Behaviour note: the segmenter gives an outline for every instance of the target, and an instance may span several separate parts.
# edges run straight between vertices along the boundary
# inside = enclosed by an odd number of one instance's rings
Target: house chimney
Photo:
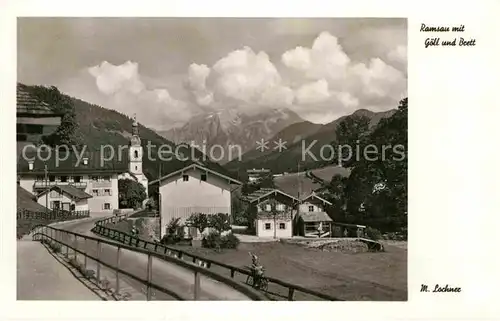
[[[29,164],[29,170],[32,171],[34,167],[34,165],[33,161],[29,161],[28,166]]]
[[[83,165],[88,165],[88,158],[83,158]]]

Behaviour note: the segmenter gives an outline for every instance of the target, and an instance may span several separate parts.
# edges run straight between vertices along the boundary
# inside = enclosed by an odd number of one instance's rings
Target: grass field
[[[240,243],[237,249],[225,249],[220,252],[204,248],[194,248],[190,246],[172,245],[172,247],[206,258],[239,267],[243,267],[252,263],[248,252],[252,252],[258,255],[261,263],[265,267],[267,276],[272,277],[330,295],[345,300],[407,301],[407,249],[400,244],[385,243],[386,252],[373,252],[350,254],[322,251],[317,249],[279,242],[267,242],[265,243]],[[125,220],[111,227],[128,232],[129,226]],[[227,269],[221,269],[220,273],[227,273]],[[217,266],[210,269],[218,270]],[[311,298],[301,298],[306,300]]]
[[[407,250],[400,247],[386,245],[386,252],[373,252],[353,254],[347,254],[336,252],[329,252],[278,242],[269,242],[267,243],[241,243],[237,250],[224,250],[220,252],[203,248],[193,248],[189,246],[175,246],[182,250],[228,264],[240,267],[251,264],[250,251],[258,255],[261,263],[266,268],[266,275],[299,285],[345,300],[407,301]]]

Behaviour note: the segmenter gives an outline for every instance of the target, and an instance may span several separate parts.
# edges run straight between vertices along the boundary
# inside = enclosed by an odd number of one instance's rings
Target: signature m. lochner
[[[461,288],[459,287],[452,287],[447,284],[445,286],[441,286],[438,284],[435,285],[433,291],[430,291],[428,285],[424,284],[421,284],[421,287],[420,292],[461,292]]]

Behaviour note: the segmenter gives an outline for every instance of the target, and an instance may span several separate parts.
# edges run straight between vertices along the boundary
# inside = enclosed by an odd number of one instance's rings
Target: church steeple
[[[141,145],[141,141],[139,135],[138,123],[136,119],[136,115],[134,112],[134,116],[132,126],[132,136],[130,139],[130,145],[133,146],[139,146]]]
[[[132,127],[132,135],[135,136],[139,136],[138,131],[138,124],[136,119],[136,115],[134,112],[134,115]]]

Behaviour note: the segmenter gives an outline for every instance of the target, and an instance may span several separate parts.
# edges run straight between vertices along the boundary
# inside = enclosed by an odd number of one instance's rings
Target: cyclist
[[[252,272],[253,284],[254,286],[259,287],[264,276],[264,270],[263,266],[259,264],[258,259],[258,258],[255,254],[251,253],[248,253],[251,255],[252,259],[251,272]]]

